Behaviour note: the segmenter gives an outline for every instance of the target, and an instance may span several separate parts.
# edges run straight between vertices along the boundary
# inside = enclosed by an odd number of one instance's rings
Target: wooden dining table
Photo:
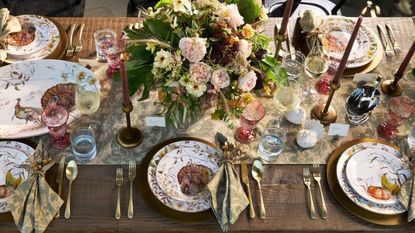
[[[134,192],[134,219],[127,218],[127,213],[129,193],[129,185],[123,185],[121,193],[121,220],[115,220],[116,195],[115,174],[116,168],[121,166],[127,171],[129,166],[113,164],[109,165],[79,165],[79,175],[72,186],[72,215],[70,219],[61,218],[53,220],[47,228],[45,232],[194,232],[222,232],[213,215],[205,221],[193,223],[180,223],[163,216],[146,204],[142,195],[138,190],[139,179],[135,179]],[[262,189],[267,215],[265,219],[256,218],[250,220],[247,210],[243,211],[236,222],[228,228],[230,232],[256,232],[263,231],[274,232],[278,231],[287,232],[381,232],[385,231],[396,232],[415,232],[415,223],[410,223],[397,226],[383,226],[369,223],[355,216],[342,207],[332,195],[326,181],[325,169],[326,165],[322,164],[320,168],[322,173],[322,186],[328,209],[328,219],[318,218],[314,220],[310,218],[307,210],[306,197],[307,193],[302,178],[304,164],[271,164],[264,166],[264,177],[262,181]],[[96,56],[93,36],[94,32],[101,28],[113,28],[119,33],[131,23],[139,22],[138,18],[114,17],[86,17],[82,18],[53,18],[65,28],[72,24],[86,24],[82,42],[83,48],[78,58],[92,58]],[[365,18],[365,24],[376,31],[376,25],[388,23],[394,26],[398,42],[401,46],[403,51],[407,51],[414,38],[415,28],[412,19],[408,18]],[[0,214],[0,232],[18,232],[10,213]],[[255,181],[250,177],[254,206],[259,217],[259,191]],[[48,171],[47,179],[53,188],[57,164]],[[390,67],[386,70],[392,71],[397,68],[391,66],[390,59],[384,56],[380,66]],[[66,197],[68,181],[64,179],[62,194]],[[319,204],[319,198],[317,186],[313,186],[312,190]],[[128,181],[128,171],[124,173],[124,180]],[[411,67],[415,64],[412,59]],[[277,22],[281,19],[272,19]],[[366,135],[370,137],[374,135]]]

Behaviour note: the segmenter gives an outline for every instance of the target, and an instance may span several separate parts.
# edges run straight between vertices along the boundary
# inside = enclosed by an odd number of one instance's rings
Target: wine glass
[[[404,123],[404,121],[411,117],[415,112],[415,102],[410,98],[406,96],[400,96],[392,99],[389,104],[389,108],[388,117],[386,121],[378,125],[377,130],[378,134],[382,137],[386,139],[391,140],[396,139],[399,133],[398,127]]]
[[[330,62],[330,58],[327,52],[324,48],[324,47],[318,44],[311,49],[305,60],[305,72],[306,76],[313,79],[321,77],[324,74],[328,71]],[[310,95],[316,93],[313,89],[315,87],[311,86],[308,90],[305,91],[306,95]],[[316,84],[316,89],[319,93],[319,85]],[[320,81],[316,82],[319,83]]]
[[[278,87],[274,95],[274,98],[276,106],[277,112],[278,110],[280,114],[284,114],[287,111],[297,106],[301,103],[303,95],[302,94],[302,87],[298,82],[292,81],[291,81],[289,85],[290,86],[286,86],[282,85]]]
[[[69,139],[69,135],[67,133],[67,123],[69,114],[65,107],[57,104],[58,97],[55,96],[48,104],[42,113],[41,118],[42,121],[48,128],[52,137],[50,142],[53,148],[58,149],[63,149],[67,147],[70,143]]]
[[[241,127],[238,128],[235,133],[235,139],[240,142],[243,143],[247,143],[251,142],[256,138],[257,134],[255,127],[258,122],[265,116],[266,110],[264,105],[258,101],[254,101],[254,102],[249,103],[244,110],[240,118]]]
[[[87,119],[86,115],[89,115],[93,113],[98,109],[100,105],[100,101],[99,92],[93,80],[84,80],[77,84],[77,87],[75,93],[75,105],[82,115],[82,118]]]

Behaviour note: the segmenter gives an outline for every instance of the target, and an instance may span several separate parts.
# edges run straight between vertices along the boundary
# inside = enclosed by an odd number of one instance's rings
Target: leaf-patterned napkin
[[[6,59],[7,55],[7,53],[4,47],[6,43],[5,41],[7,37],[10,33],[18,32],[22,30],[21,25],[17,18],[13,16],[9,15],[9,10],[6,8],[1,8],[0,11],[0,39],[2,46],[2,48],[0,48],[0,60],[2,61]]]
[[[248,199],[241,185],[239,176],[234,167],[234,162],[242,159],[241,151],[227,140],[226,137],[219,133],[217,133],[215,139],[216,139],[217,155],[222,158],[222,161],[219,169],[213,178],[207,186],[211,194],[212,201],[211,202],[212,208],[216,218],[221,227],[223,232],[227,231],[230,224],[235,223],[242,211],[246,208],[249,203]]]
[[[47,149],[40,140],[35,152],[33,156],[29,157],[30,167],[30,174],[28,178],[15,189],[7,201],[14,219],[16,225],[20,232],[32,232],[39,233],[44,232],[48,225],[57,213],[63,202],[59,195],[54,192],[46,181],[44,176],[45,172],[55,163],[47,156]]]

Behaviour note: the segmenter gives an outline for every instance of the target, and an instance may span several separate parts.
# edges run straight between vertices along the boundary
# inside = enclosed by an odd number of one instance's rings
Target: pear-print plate
[[[346,175],[346,165],[348,161],[352,156],[360,151],[363,151],[369,149],[378,149],[384,151],[384,153],[390,154],[397,157],[401,157],[400,152],[394,148],[377,142],[364,142],[352,146],[345,150],[339,158],[337,164],[336,169],[336,173],[337,179],[342,190],[346,195],[349,199],[357,205],[369,211],[380,214],[389,215],[393,215],[397,214],[404,213],[406,210],[402,204],[398,202],[388,205],[374,203],[364,198],[357,193],[349,184]]]
[[[212,158],[210,154],[197,148],[188,148],[184,147],[173,150],[169,152],[161,158],[157,168],[157,182],[165,193],[178,200],[185,201],[197,201],[200,199],[204,199],[209,198],[209,192],[206,188],[206,186],[218,169],[218,164]]]
[[[329,54],[332,61],[340,62],[343,56],[344,51],[351,36],[355,24],[355,20],[346,17],[338,16],[328,16],[325,22],[325,32],[323,35],[322,42],[323,46]],[[378,48],[376,37],[372,30],[362,24],[355,40],[347,62],[347,68],[355,68],[363,66],[371,62],[375,56]]]
[[[9,36],[8,41],[6,48],[6,52],[8,53],[8,60],[12,61],[19,60],[41,59],[47,56],[55,50],[59,43],[60,39],[60,34],[57,26],[50,20],[42,16],[34,15],[21,15],[17,17],[22,26],[23,30],[21,31],[26,31],[26,37],[28,36],[32,38],[22,45],[19,43],[23,43],[21,39],[22,36],[18,36],[18,34],[13,34],[16,36]],[[18,41],[17,38],[21,38]]]
[[[160,202],[166,206],[177,211],[189,213],[195,213],[204,211],[210,208],[210,196],[206,197],[202,197],[196,200],[190,201],[186,201],[178,200],[163,191],[159,184],[157,180],[157,168],[159,164],[161,159],[168,153],[177,149],[189,148],[193,150],[197,151],[197,153],[205,153],[213,156],[216,152],[215,148],[209,145],[202,142],[190,140],[184,140],[182,141],[177,141],[165,146],[156,153],[151,160],[148,167],[147,176],[148,181],[151,191]]]
[[[399,201],[397,195],[401,186],[412,174],[407,165],[399,158],[390,153],[386,153],[378,148],[368,149],[356,153],[348,160],[346,167],[346,176],[351,187],[362,197],[374,203],[388,205],[394,204]]]
[[[88,77],[95,77],[94,73],[78,64],[66,61],[44,59],[46,60],[29,61],[18,63],[14,63],[0,68],[0,138],[6,139],[36,136],[47,133],[48,131],[47,127],[42,124],[40,118],[42,110],[41,99],[44,94],[48,89],[61,83],[75,83],[80,79]],[[75,108],[70,114],[68,122],[71,122],[80,115],[79,111]],[[99,83],[97,80],[95,84],[99,91]]]
[[[19,166],[24,163],[30,155],[34,153],[35,149],[26,144],[14,141],[0,141],[0,190],[0,213],[4,213],[10,211],[10,210],[7,204],[7,198],[9,195],[10,190],[6,190],[5,183],[6,185],[6,173],[10,170],[12,174],[17,180],[20,176],[24,180],[26,180],[28,176],[28,172],[26,170]]]

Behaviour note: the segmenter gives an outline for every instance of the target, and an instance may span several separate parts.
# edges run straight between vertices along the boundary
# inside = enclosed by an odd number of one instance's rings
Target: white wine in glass
[[[99,93],[95,85],[96,84],[78,84],[78,86],[76,90],[75,98],[75,102],[76,106],[81,113],[82,114],[91,114],[95,112],[98,109],[100,105],[100,100]]]

